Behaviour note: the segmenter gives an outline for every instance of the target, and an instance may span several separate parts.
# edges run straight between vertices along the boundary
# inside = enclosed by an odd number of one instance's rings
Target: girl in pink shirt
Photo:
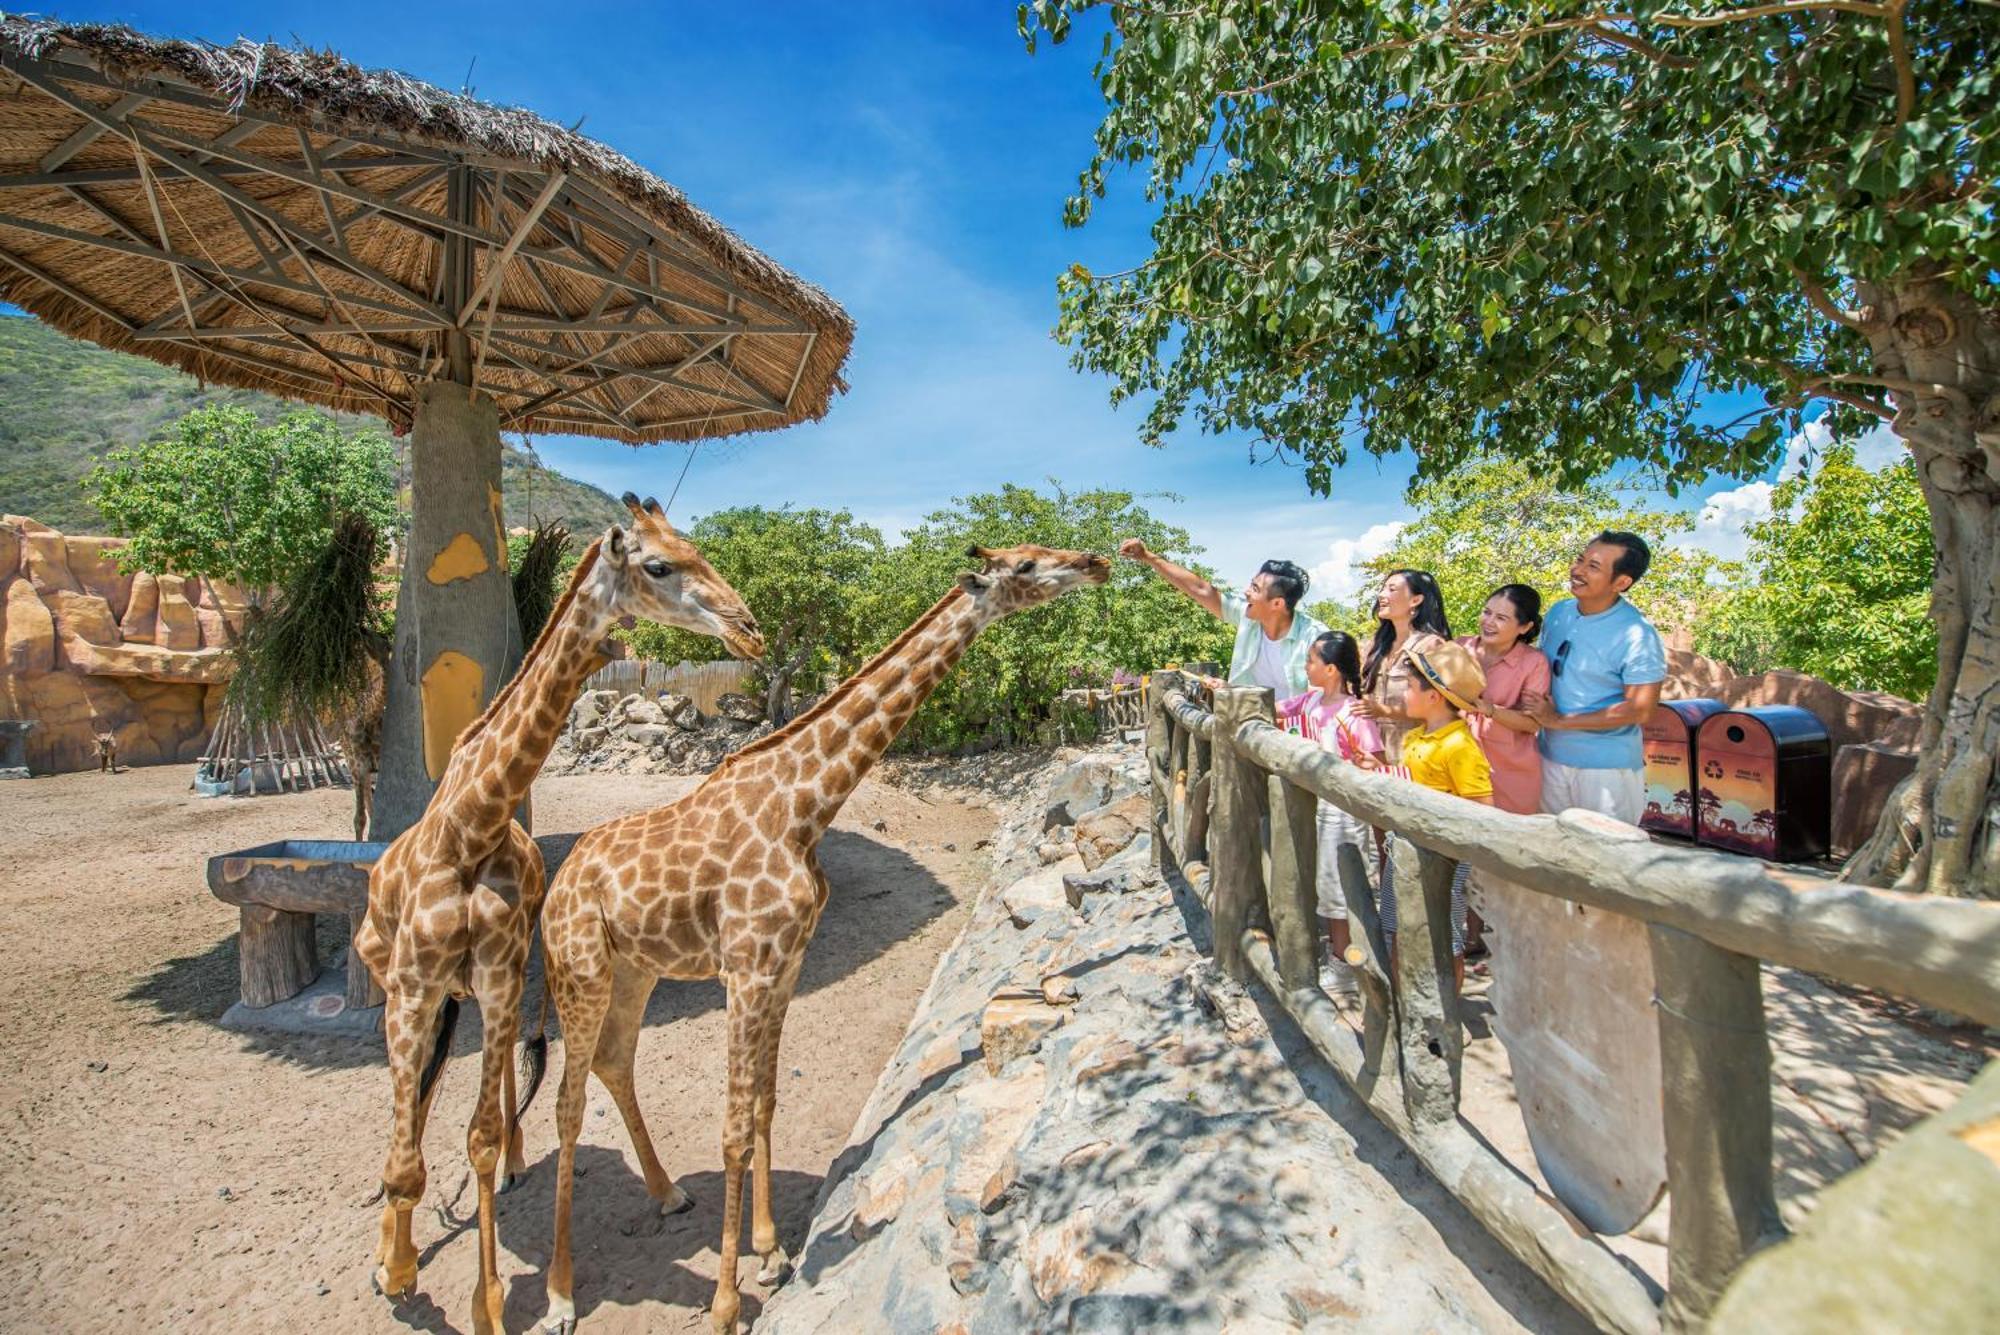
[[[1330,630],[1317,638],[1308,651],[1306,671],[1312,689],[1277,704],[1279,721],[1352,763],[1375,769],[1384,765],[1383,742],[1375,720],[1359,710],[1359,646],[1351,634]],[[1321,970],[1321,986],[1329,992],[1354,993],[1356,986],[1351,967],[1343,959],[1351,938],[1347,910],[1339,884],[1338,850],[1342,843],[1373,851],[1372,832],[1351,814],[1323,799],[1317,808],[1318,862],[1316,873],[1318,908],[1329,945],[1328,958]]]

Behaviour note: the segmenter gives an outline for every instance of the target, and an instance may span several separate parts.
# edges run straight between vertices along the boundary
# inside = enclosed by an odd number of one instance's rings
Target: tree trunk
[[[1931,515],[1936,556],[1932,611],[1938,630],[1939,674],[1927,706],[1917,769],[1892,798],[1872,839],[1850,860],[1848,878],[1903,890],[2000,899],[2000,782],[1996,782],[1996,756],[2000,756],[2000,520],[2000,307],[1988,307],[1920,273],[1891,284],[1859,284],[1863,322],[1879,375],[1893,384],[1897,433],[1910,447]]]
[[[371,837],[389,840],[416,822],[427,805],[456,738],[518,665],[522,649],[508,575],[501,515],[501,456],[495,404],[451,382],[435,381],[419,390],[412,433],[412,517],[397,608],[395,643],[387,676],[387,699],[371,816]]]
[[[801,649],[781,666],[773,670],[767,691],[765,716],[775,730],[790,721],[792,708],[791,682],[809,654],[809,649]]]

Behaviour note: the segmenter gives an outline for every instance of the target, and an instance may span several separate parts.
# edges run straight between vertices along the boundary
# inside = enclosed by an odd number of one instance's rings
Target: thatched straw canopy
[[[66,332],[224,382],[408,424],[416,385],[438,377],[475,384],[498,404],[503,428],[649,442],[772,429],[825,414],[852,341],[852,321],[830,297],[751,248],[669,185],[603,145],[521,110],[492,106],[389,72],[364,71],[332,54],[241,42],[228,48],[151,38],[125,29],[0,18],[0,294]]]

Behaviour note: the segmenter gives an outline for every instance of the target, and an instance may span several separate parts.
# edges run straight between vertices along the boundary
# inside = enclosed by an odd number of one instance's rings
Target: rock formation
[[[120,572],[117,558],[125,540],[105,537],[68,536],[26,517],[0,515],[0,718],[28,720],[27,755],[33,773],[66,772],[98,767],[98,734],[113,734],[121,764],[139,765],[194,760],[210,732],[233,664],[226,649],[245,612],[243,597],[234,586],[195,578]]]

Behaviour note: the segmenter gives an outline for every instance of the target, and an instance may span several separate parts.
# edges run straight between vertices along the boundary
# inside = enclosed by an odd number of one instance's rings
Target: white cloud
[[[1361,589],[1367,578],[1360,562],[1379,555],[1390,547],[1406,526],[1405,521],[1391,521],[1374,524],[1357,537],[1338,539],[1329,544],[1327,558],[1311,568],[1311,586],[1308,597],[1312,600],[1328,599],[1343,603],[1351,600]]]
[[[1748,554],[1748,526],[1770,517],[1773,484],[1760,481],[1715,494],[1708,498],[1698,516],[1694,528],[1679,538],[1675,545],[1705,550],[1724,560],[1740,561]]]
[[[1774,483],[1759,481],[1709,495],[1699,512],[1694,528],[1676,539],[1675,546],[1704,550],[1726,560],[1741,560],[1748,554],[1748,526],[1771,517]],[[1819,463],[1834,438],[1824,417],[1808,424],[1787,441],[1776,481],[1790,481]],[[1852,440],[1858,466],[1874,471],[1904,456],[1907,448],[1885,423],[1876,425]]]

